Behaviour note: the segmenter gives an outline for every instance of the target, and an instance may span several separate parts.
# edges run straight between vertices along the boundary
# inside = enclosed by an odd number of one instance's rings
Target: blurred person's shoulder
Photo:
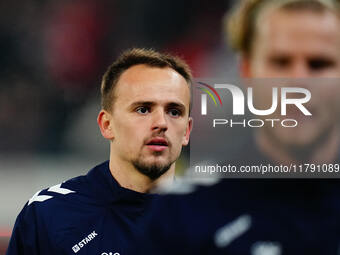
[[[214,231],[219,224],[221,219],[229,220],[241,213],[245,212],[248,207],[244,202],[248,202],[250,180],[242,179],[201,178],[200,178],[198,179],[177,179],[174,184],[167,188],[160,189],[160,194],[151,204],[150,214],[153,221],[157,221],[156,215],[161,214],[164,216],[158,221],[168,222],[170,226],[182,228],[186,226],[190,228],[194,226],[200,226],[200,230],[210,231]]]

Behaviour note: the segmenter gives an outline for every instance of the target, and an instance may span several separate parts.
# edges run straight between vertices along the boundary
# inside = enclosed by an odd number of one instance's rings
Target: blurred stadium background
[[[227,77],[236,75],[235,59],[225,43],[222,32],[222,17],[234,1],[222,0],[161,0],[105,0],[45,1],[33,0],[25,1],[13,0],[0,2],[0,196],[0,255],[5,253],[15,218],[27,200],[38,190],[61,182],[71,177],[86,173],[94,165],[108,158],[108,143],[101,137],[96,122],[96,116],[100,108],[99,97],[99,89],[101,77],[107,67],[121,51],[129,47],[149,47],[170,52],[181,56],[192,66],[195,77]],[[184,159],[180,165],[185,167]],[[186,149],[184,156],[188,154]]]

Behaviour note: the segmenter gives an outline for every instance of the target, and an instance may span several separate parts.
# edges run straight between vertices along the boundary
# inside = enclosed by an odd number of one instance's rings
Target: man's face
[[[340,77],[340,18],[328,11],[318,13],[308,10],[297,11],[278,9],[261,15],[257,26],[255,39],[252,48],[250,57],[244,58],[242,64],[243,75],[252,78],[319,78]],[[292,118],[297,120],[299,124],[297,128],[269,128],[265,131],[282,144],[289,146],[307,146],[315,142],[336,123],[340,105],[336,105],[340,84],[337,86],[320,84],[316,86],[305,81],[285,86],[304,87],[311,91],[312,100],[304,106],[312,112],[312,117],[304,116],[295,106],[287,107],[287,116],[280,116],[280,111],[269,117],[284,119]],[[272,100],[270,87],[260,86],[254,89],[254,99],[256,106],[268,109],[271,105]],[[276,83],[272,87],[279,87]]]
[[[112,144],[113,153],[117,156],[118,160],[131,164],[138,170],[152,179],[156,179],[170,167],[180,155],[181,147],[188,144],[191,125],[191,120],[189,117],[190,89],[185,79],[179,74],[171,68],[163,68],[151,67],[144,65],[137,65],[130,68],[123,73],[120,78],[115,89],[114,101],[112,115],[112,129],[114,138]]]

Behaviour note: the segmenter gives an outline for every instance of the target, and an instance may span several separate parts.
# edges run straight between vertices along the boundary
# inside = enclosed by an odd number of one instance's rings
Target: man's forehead
[[[169,103],[176,103],[186,105],[190,102],[190,90],[189,86],[184,78],[171,68],[155,68],[139,65],[140,66],[133,67],[125,72],[117,83],[115,91],[115,100],[119,101],[123,100],[125,103],[142,102],[150,102],[166,104]]]
[[[303,25],[305,29],[314,29],[316,30],[321,27],[323,31],[330,32],[340,32],[340,30],[338,29],[340,21],[340,16],[333,12],[329,10],[325,10],[321,12],[317,12],[312,10],[307,9],[299,10],[289,10],[282,8],[264,10],[261,14],[257,20],[256,27],[257,33],[262,32],[262,33],[267,32],[271,30],[276,27],[285,28],[293,28],[299,25]]]
[[[169,67],[155,67],[143,64],[139,64],[131,67],[126,70],[122,73],[118,83],[137,84],[147,81],[150,82],[154,80],[158,80],[159,79],[165,81],[181,80],[185,81],[184,77],[181,76],[178,72],[173,69]]]
[[[304,44],[307,43],[308,48],[313,49],[313,44],[315,49],[320,51],[320,45],[323,44],[325,53],[331,48],[340,49],[340,32],[339,28],[340,24],[340,18],[329,10],[322,13],[316,13],[312,11],[293,12],[282,9],[277,9],[263,17],[267,20],[263,20],[262,25],[258,25],[256,35],[257,33],[257,41],[264,41],[271,40],[266,43],[274,47],[274,45],[286,48],[291,44],[296,46],[300,43]]]

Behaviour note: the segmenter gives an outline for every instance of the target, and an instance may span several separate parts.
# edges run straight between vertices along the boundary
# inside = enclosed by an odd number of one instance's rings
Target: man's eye
[[[177,117],[181,115],[181,111],[176,109],[170,109],[168,112],[170,116],[175,117]]]
[[[149,111],[150,110],[146,107],[138,107],[136,110],[137,113],[143,114],[147,114]]]
[[[270,59],[270,63],[274,66],[278,68],[283,68],[287,67],[290,63],[290,59],[288,57],[278,56],[277,57],[273,57]]]
[[[310,69],[311,69],[316,71],[321,70],[335,66],[335,65],[334,61],[328,59],[322,58],[317,58],[309,60],[309,64],[308,62]]]

